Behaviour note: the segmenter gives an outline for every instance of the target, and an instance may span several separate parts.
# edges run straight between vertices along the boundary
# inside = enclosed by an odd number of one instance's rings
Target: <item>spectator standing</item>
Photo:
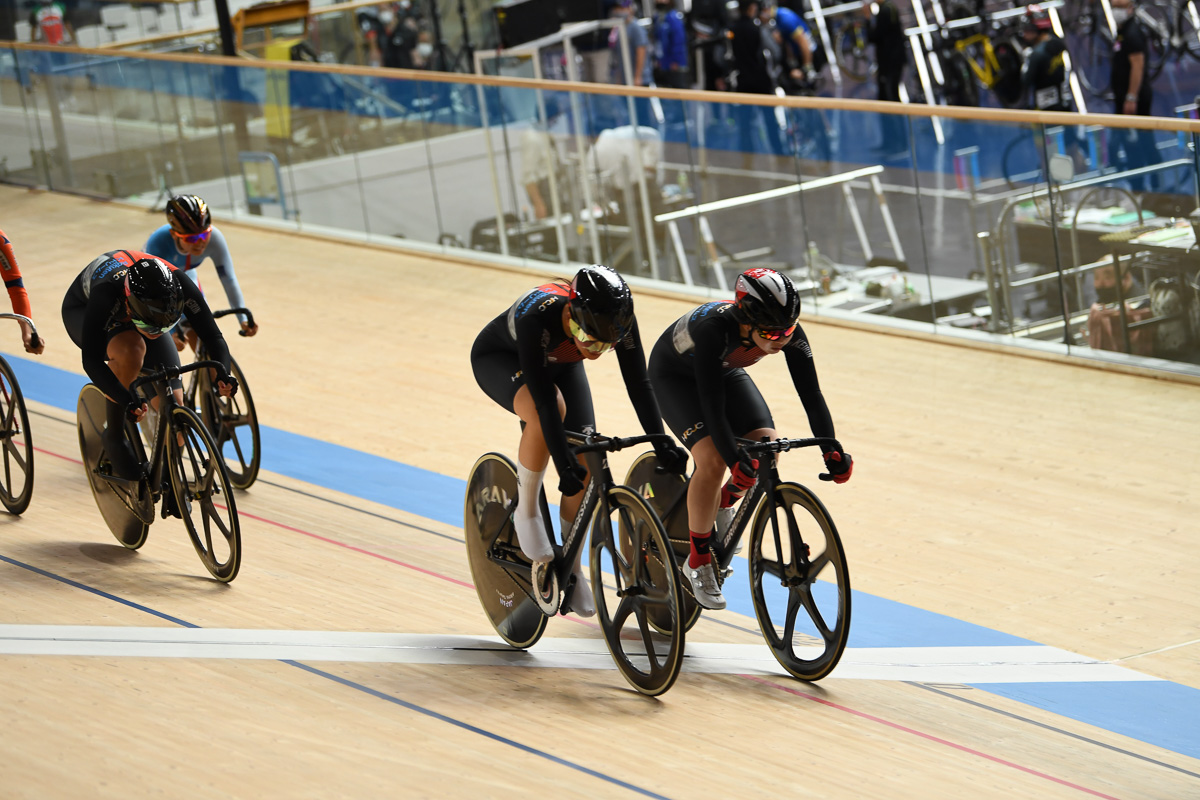
[[[652,81],[652,63],[649,45],[649,37],[638,21],[633,0],[618,0],[612,15],[622,20],[622,26],[613,28],[610,32],[609,40],[612,75],[612,83],[637,86],[648,86]],[[627,79],[624,66],[624,59],[621,52],[620,28],[625,30],[625,38],[631,72]]]
[[[763,31],[759,16],[759,0],[739,0],[740,17],[730,28],[734,65],[734,90],[740,93],[774,95],[775,84],[770,71],[770,65],[763,38]],[[754,130],[758,122],[762,122],[771,152],[779,156],[785,153],[779,125],[772,106],[740,105],[736,108],[735,118],[738,135],[738,144],[745,162],[754,151]]]
[[[1114,100],[1114,113],[1128,115],[1150,115],[1153,93],[1146,71],[1147,37],[1134,13],[1133,0],[1112,0],[1111,9],[1116,29],[1111,62],[1111,84]],[[1130,169],[1156,164],[1161,161],[1152,132],[1144,130],[1126,129],[1123,147],[1125,154],[1125,168]],[[1146,184],[1144,176],[1137,176],[1129,181],[1134,191],[1142,191]],[[1157,176],[1151,176],[1150,187],[1157,187]]]
[[[683,14],[674,7],[672,0],[656,0],[656,15],[653,22],[654,40],[654,79],[658,86],[679,89],[689,88],[690,82],[687,40]]]
[[[621,85],[648,86],[653,82],[653,63],[649,37],[645,29],[639,24],[633,0],[618,0],[612,14],[621,20],[621,25],[611,29],[609,36],[612,83]],[[656,125],[656,120],[649,98],[640,97],[633,100],[637,119],[629,122],[638,125]],[[628,102],[623,98],[612,98],[614,112],[613,121],[627,120]],[[621,30],[624,30],[624,41],[627,48],[630,73],[627,78],[625,71],[625,61],[621,48]]]
[[[876,74],[877,98],[881,101],[900,102],[899,89],[907,63],[906,39],[897,7],[892,0],[881,0],[875,3],[865,0],[861,11],[868,21],[868,41],[874,46],[877,69]],[[881,120],[881,139],[878,149],[884,152],[893,152],[908,148],[907,128],[905,119],[898,115],[882,115]]]

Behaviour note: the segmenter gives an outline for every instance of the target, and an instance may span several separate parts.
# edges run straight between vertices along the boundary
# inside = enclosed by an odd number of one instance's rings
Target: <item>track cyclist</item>
[[[23,279],[10,240],[0,229],[0,270],[14,313],[32,319],[31,303],[23,284]],[[44,340],[40,338],[35,347],[32,343],[32,330],[28,324],[19,320],[25,352],[40,355],[44,350]]]
[[[600,265],[581,268],[572,281],[558,280],[531,289],[483,329],[474,342],[470,358],[477,383],[490,398],[522,419],[522,432],[518,455],[518,503],[513,516],[520,549],[533,562],[553,561],[552,543],[539,508],[539,496],[548,461],[552,457],[559,476],[561,531],[568,530],[582,501],[582,492],[589,475],[581,460],[572,459],[564,431],[592,432],[596,424],[590,389],[582,361],[595,359],[614,348],[629,395],[646,434],[664,433],[658,405],[648,376],[629,285],[614,270]],[[580,564],[584,547],[572,569],[576,580],[569,607],[582,617],[596,613],[589,584]],[[687,455],[683,448],[659,445],[655,449],[662,466],[680,474],[686,469]]]
[[[766,357],[783,351],[793,383],[806,411],[815,437],[835,437],[833,422],[819,386],[810,346],[799,323],[800,297],[787,275],[758,267],[740,274],[735,284],[735,302],[709,302],[689,312],[665,330],[652,350],[648,373],[669,427],[690,451],[696,465],[689,484],[687,502],[691,549],[685,573],[699,605],[712,610],[726,607],[709,550],[714,522],[724,531],[733,517],[733,506],[754,484],[758,463],[737,447],[735,437],[750,439],[776,438],[772,416],[764,398],[744,369]],[[854,464],[847,453],[823,448],[826,468],[838,484],[848,481]],[[728,482],[722,485],[727,466],[731,470]]]
[[[154,231],[145,244],[144,251],[175,266],[199,288],[200,282],[194,271],[206,260],[211,258],[231,308],[245,308],[244,297],[240,288],[227,242],[220,230],[212,225],[211,213],[205,201],[196,195],[177,195],[167,201],[165,212],[168,223]],[[250,324],[245,316],[239,313],[238,317],[244,336],[254,336],[259,326]],[[195,349],[195,334],[185,330],[174,333],[179,338],[187,338],[189,344]]]
[[[176,325],[185,310],[213,359],[224,364],[225,374],[218,377],[218,388],[223,396],[233,396],[238,382],[228,375],[229,357],[228,347],[197,286],[181,276],[174,266],[139,251],[115,250],[94,258],[72,283],[63,301],[62,315],[69,337],[81,349],[84,372],[107,397],[106,428],[102,438],[115,475],[130,480],[137,479],[141,466],[124,431],[124,418],[141,421],[148,407],[127,388],[138,376],[143,364],[153,369],[180,365],[178,351],[164,335]],[[179,515],[173,508],[173,493],[167,491],[164,512]],[[177,399],[182,403],[182,384],[177,378],[171,384]]]

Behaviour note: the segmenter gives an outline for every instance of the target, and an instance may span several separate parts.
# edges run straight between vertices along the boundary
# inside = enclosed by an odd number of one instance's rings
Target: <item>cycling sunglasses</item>
[[[167,333],[176,326],[174,324],[163,327],[150,324],[137,319],[132,319],[133,323],[138,330],[146,334],[153,335],[159,335]]]
[[[211,234],[211,227],[201,232],[193,234],[182,234],[172,230],[172,235],[176,238],[186,243],[192,244],[207,241]]]
[[[785,329],[777,329],[769,330],[759,329],[756,331],[760,338],[766,341],[779,341],[792,335],[798,325],[794,322],[791,326]]]
[[[576,340],[580,347],[590,353],[599,355],[606,352],[615,346],[615,343],[603,342],[598,340],[584,331],[573,318],[569,320],[569,328],[572,335]]]

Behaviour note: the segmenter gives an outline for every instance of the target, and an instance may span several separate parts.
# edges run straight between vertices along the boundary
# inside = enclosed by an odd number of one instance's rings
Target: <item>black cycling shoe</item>
[[[102,442],[111,468],[112,474],[116,477],[131,481],[138,480],[142,477],[142,463],[135,455],[131,444],[121,431],[110,432],[107,428],[102,435]]]
[[[161,510],[161,517],[164,519],[171,516],[181,519],[183,518],[178,507],[173,489],[168,486],[163,493],[163,502]]]

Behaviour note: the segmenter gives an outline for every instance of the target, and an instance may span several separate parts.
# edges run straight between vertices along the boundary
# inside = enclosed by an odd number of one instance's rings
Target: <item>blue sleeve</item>
[[[178,251],[171,236],[169,225],[164,225],[152,232],[143,249],[144,252],[162,259],[182,270],[186,262],[186,257]]]
[[[236,276],[231,255],[226,241],[222,233],[214,226],[208,246],[205,251],[204,256],[212,259],[218,275],[224,289],[230,307],[245,307],[245,301]],[[239,321],[246,321],[245,315],[238,314]]]

